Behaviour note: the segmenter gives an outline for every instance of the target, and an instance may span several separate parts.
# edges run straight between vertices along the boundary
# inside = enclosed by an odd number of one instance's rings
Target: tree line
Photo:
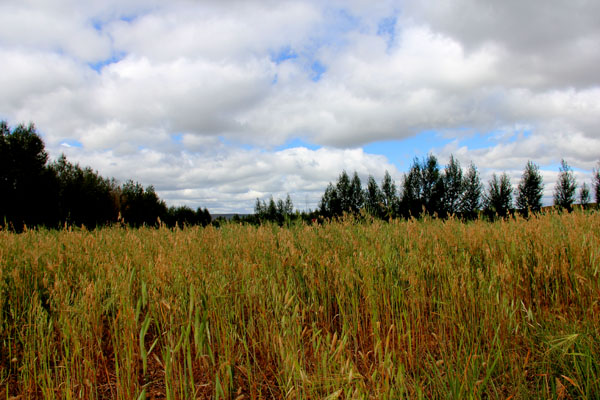
[[[211,221],[211,216],[206,208],[194,210],[186,206],[176,207],[167,207],[165,202],[160,199],[152,186],[143,187],[140,183],[129,180],[121,185],[114,179],[105,178],[90,168],[71,163],[64,155],[54,162],[49,162],[44,142],[37,133],[34,125],[19,125],[11,129],[5,121],[0,121],[0,225],[21,231],[25,226],[37,226],[58,227],[66,225],[83,226],[90,228],[113,224],[124,224],[136,227],[144,225],[155,226],[162,223],[168,226],[183,225],[208,225]]]
[[[37,133],[33,124],[16,126],[11,130],[5,121],[0,121],[0,225],[20,231],[25,226],[61,227],[66,224],[91,228],[118,223],[135,227],[165,225],[169,226],[204,225],[214,222],[207,208],[192,209],[186,206],[168,207],[158,196],[152,186],[143,187],[140,183],[129,180],[120,185],[115,179],[104,178],[90,168],[71,163],[63,154],[57,161],[50,162],[42,139]],[[467,219],[475,218],[482,214],[491,218],[504,217],[517,211],[525,215],[541,210],[544,185],[538,166],[529,160],[515,191],[507,174],[494,174],[485,187],[473,162],[465,171],[452,155],[447,166],[442,168],[433,154],[421,159],[415,158],[399,187],[386,170],[380,185],[370,175],[365,188],[356,172],[351,177],[343,170],[336,183],[329,183],[315,211],[296,212],[289,194],[285,199],[256,200],[253,214],[242,217],[234,216],[235,222],[259,223],[269,221],[282,225],[296,220],[313,221],[318,219],[339,217],[345,214],[364,214],[383,219],[415,217],[429,215],[443,218],[452,215]],[[582,183],[577,197],[577,184],[571,167],[562,159],[553,197],[555,206],[561,209],[571,210],[576,201],[585,206],[590,202],[591,194],[600,202],[600,163],[594,171],[591,186]]]
[[[458,161],[452,155],[448,164],[442,170],[435,155],[431,154],[422,159],[415,158],[409,170],[404,176],[399,189],[387,170],[380,186],[371,175],[364,190],[356,171],[351,179],[345,170],[340,174],[336,184],[330,183],[322,196],[318,207],[320,215],[331,218],[340,216],[346,213],[356,213],[364,211],[370,215],[384,219],[401,217],[405,218],[429,215],[443,218],[452,215],[468,219],[476,218],[482,213],[490,218],[505,217],[511,213],[518,212],[524,215],[541,210],[544,187],[543,180],[537,165],[530,160],[526,165],[519,183],[515,192],[506,172],[498,176],[495,172],[485,187],[482,182],[476,166],[471,163],[465,172]],[[580,205],[587,206],[590,202],[590,188],[585,182],[581,187],[577,198],[577,183],[571,167],[562,159],[553,197],[555,207],[571,211],[577,199]],[[594,170],[592,187],[597,204],[600,200],[600,163],[599,168]]]
[[[527,162],[520,181],[515,191],[507,173],[493,174],[485,186],[476,167],[472,162],[465,171],[455,157],[451,155],[448,165],[442,168],[433,154],[421,159],[415,158],[408,172],[404,174],[400,186],[395,182],[387,170],[379,186],[373,175],[369,176],[365,188],[356,172],[350,177],[346,171],[342,171],[335,184],[330,182],[324,192],[315,211],[295,212],[289,194],[285,200],[274,200],[272,195],[268,203],[257,198],[253,215],[235,218],[236,222],[258,223],[268,221],[282,224],[286,221],[300,220],[331,219],[347,214],[363,214],[382,219],[417,217],[427,215],[443,218],[451,215],[465,219],[474,219],[482,215],[490,219],[506,217],[517,212],[524,216],[541,211],[544,185],[539,166],[531,161]],[[571,211],[576,202],[585,207],[590,203],[592,189],[597,204],[600,200],[600,164],[594,171],[591,187],[583,182],[577,195],[577,183],[571,167],[562,159],[553,196],[555,208]]]

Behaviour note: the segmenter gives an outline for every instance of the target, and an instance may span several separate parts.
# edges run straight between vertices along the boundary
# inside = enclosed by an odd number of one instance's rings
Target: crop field
[[[18,234],[0,230],[0,398],[173,399],[204,398],[242,399],[263,398],[315,399],[528,398],[600,399],[600,213],[575,211],[493,222],[432,219],[366,223],[351,219],[322,225],[270,226],[257,227],[228,224],[220,228],[152,229],[107,228],[90,231],[76,229],[59,231],[33,230]]]

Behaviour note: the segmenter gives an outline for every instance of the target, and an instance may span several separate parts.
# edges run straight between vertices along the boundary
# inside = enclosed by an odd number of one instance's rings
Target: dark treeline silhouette
[[[342,172],[335,184],[330,183],[321,198],[318,209],[319,215],[326,218],[339,217],[346,213],[354,214],[361,213],[384,219],[401,217],[406,218],[428,215],[444,218],[451,215],[465,219],[472,219],[482,215],[492,219],[506,217],[517,212],[525,216],[542,210],[543,180],[537,165],[530,161],[526,165],[520,182],[515,191],[506,172],[499,175],[494,173],[485,188],[477,169],[473,163],[464,172],[457,160],[451,156],[448,164],[442,170],[435,156],[431,154],[422,159],[415,158],[408,172],[404,175],[399,189],[386,170],[380,187],[371,175],[364,190],[356,171],[351,179],[346,171]],[[576,200],[575,195],[577,185],[571,168],[562,160],[557,183],[554,192],[554,207],[571,211]],[[600,196],[600,165],[594,172],[592,186],[597,204]],[[590,203],[590,188],[583,183],[579,195],[579,203],[584,207]]]
[[[309,222],[316,219],[318,215],[317,212],[306,212],[294,211],[294,206],[289,193],[284,200],[280,199],[275,200],[271,195],[268,201],[261,200],[257,198],[254,208],[254,214],[242,215],[234,214],[230,220],[235,223],[246,223],[255,225],[259,225],[263,223],[274,223],[280,226],[289,225],[300,221]],[[221,223],[226,222],[226,218],[218,218],[212,223],[217,226]]]
[[[157,195],[152,186],[144,188],[141,184],[130,180],[120,186],[114,179],[104,178],[89,167],[81,167],[68,161],[64,155],[54,162],[49,162],[43,141],[36,132],[34,125],[19,125],[11,130],[5,121],[0,121],[0,225],[19,231],[25,226],[35,226],[58,227],[66,225],[91,228],[118,223],[138,227],[143,225],[156,226],[164,222],[167,226],[206,225],[211,222],[211,216],[207,209],[199,209],[195,211],[185,206],[167,208],[166,204]]]
[[[113,179],[104,178],[90,168],[70,163],[63,154],[58,160],[49,163],[43,142],[33,126],[18,125],[11,131],[6,122],[0,121],[0,225],[20,231],[25,226],[84,226],[91,228],[118,223],[136,227],[165,225],[169,226],[200,225],[206,226],[212,220],[207,208],[194,210],[186,206],[168,208],[151,185],[145,188],[139,183],[130,180],[120,185]],[[272,222],[282,225],[301,220],[311,222],[340,217],[345,214],[363,215],[382,219],[418,217],[428,215],[444,218],[451,215],[465,219],[472,219],[484,215],[491,219],[505,217],[518,212],[526,216],[541,210],[544,185],[538,166],[530,161],[526,165],[521,179],[515,191],[507,174],[493,175],[485,187],[476,168],[472,163],[465,171],[452,155],[448,164],[442,168],[433,154],[421,159],[415,158],[408,172],[403,175],[401,184],[397,185],[386,170],[380,186],[370,175],[365,188],[356,172],[350,177],[346,171],[342,171],[336,183],[329,183],[315,211],[296,212],[289,194],[285,199],[256,200],[253,215],[233,216],[233,221],[256,224]],[[577,196],[577,183],[571,168],[563,159],[553,195],[555,208],[571,211],[577,199],[583,208],[589,205],[591,194],[600,202],[600,162],[593,172],[591,186],[583,183]],[[212,221],[217,225],[222,221]]]
[[[306,212],[293,212],[293,205],[289,196],[284,200],[274,200],[272,195],[268,203],[257,198],[253,214],[241,217],[235,215],[232,221],[256,224],[269,221],[281,224],[299,220],[311,222],[341,217],[345,214],[360,215],[383,219],[419,217],[426,215],[442,218],[452,216],[466,220],[484,217],[490,219],[503,218],[518,213],[526,217],[541,211],[544,186],[539,167],[531,161],[527,162],[522,176],[515,191],[508,175],[504,172],[498,176],[495,172],[485,186],[476,167],[472,162],[465,171],[452,155],[447,166],[441,168],[435,156],[431,154],[422,159],[415,158],[408,172],[404,174],[401,184],[397,185],[386,170],[381,185],[370,175],[365,188],[356,172],[351,177],[343,170],[335,183],[329,183],[320,200],[317,210]],[[570,166],[563,159],[554,191],[554,208],[571,211],[576,201],[577,184]],[[600,196],[600,163],[593,173],[592,188],[597,204]],[[590,198],[590,187],[584,183],[581,187],[578,198],[581,207],[588,207]]]
[[[260,221],[272,221],[282,225],[287,219],[288,221],[294,217],[294,209],[292,201],[288,193],[285,200],[279,199],[276,202],[271,195],[268,204],[257,199],[254,211],[254,217]]]

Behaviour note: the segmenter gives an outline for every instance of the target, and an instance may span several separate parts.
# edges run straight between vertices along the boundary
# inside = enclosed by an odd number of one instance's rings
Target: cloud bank
[[[64,152],[71,159],[99,170],[102,174],[152,184],[168,203],[207,207],[215,212],[250,212],[256,197],[291,194],[297,208],[314,208],[327,183],[343,169],[380,178],[387,168],[398,181],[402,173],[389,158],[361,150],[363,146],[380,141],[401,141],[434,130],[440,138],[440,146],[429,148],[444,162],[452,152],[464,165],[473,160],[487,178],[492,171],[509,171],[515,186],[528,159],[542,164],[549,199],[561,157],[577,169],[579,181],[589,180],[589,173],[600,158],[600,25],[600,5],[590,1],[529,3],[455,0],[445,2],[421,1],[348,2],[286,1],[108,1],[95,4],[70,0],[52,2],[7,0],[0,5],[0,117],[12,123],[35,121],[53,157]],[[468,144],[473,135],[486,136],[487,144],[481,147]]]

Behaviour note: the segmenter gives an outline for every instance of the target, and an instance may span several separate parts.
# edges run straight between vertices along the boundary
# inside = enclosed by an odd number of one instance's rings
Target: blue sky
[[[545,203],[549,203],[561,158],[572,165],[579,183],[590,182],[591,172],[600,160],[600,22],[600,2],[581,3],[450,0],[441,4],[432,0],[371,2],[363,0],[321,2],[316,0],[222,2],[215,1],[108,0],[96,3],[64,0],[58,2],[5,0],[0,5],[0,88],[0,116],[11,124],[34,122],[42,134],[52,158],[65,153],[69,159],[97,169],[103,175],[154,186],[168,204],[208,207],[211,212],[251,212],[255,198],[284,197],[288,192],[299,208],[315,207],[328,182],[334,181],[342,170],[357,171],[364,180],[371,174],[379,181],[387,169],[399,184],[414,158],[434,154],[443,166],[452,153],[465,168],[472,161],[479,169],[485,182],[493,173],[507,171],[515,187],[528,159],[540,165],[546,186]]]

